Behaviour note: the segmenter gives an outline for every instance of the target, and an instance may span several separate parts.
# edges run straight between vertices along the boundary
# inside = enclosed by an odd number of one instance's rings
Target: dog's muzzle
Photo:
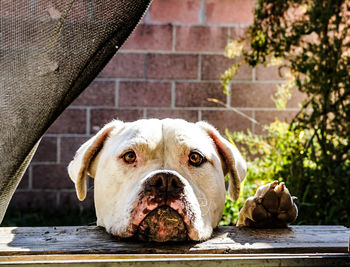
[[[184,193],[185,185],[177,175],[172,172],[160,171],[152,174],[152,176],[146,179],[143,185],[143,190],[140,192],[138,201],[134,209],[131,214],[131,221],[129,233],[141,240],[162,242],[171,241],[182,241],[187,240],[192,228],[193,214]]]

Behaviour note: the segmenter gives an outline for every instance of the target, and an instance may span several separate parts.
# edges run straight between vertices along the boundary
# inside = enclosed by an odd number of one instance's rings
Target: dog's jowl
[[[169,241],[202,240],[209,238],[220,220],[225,202],[225,188],[224,177],[228,174],[230,178],[228,190],[229,195],[234,201],[239,197],[240,185],[246,174],[246,164],[236,147],[223,138],[214,127],[205,122],[191,123],[181,120],[167,119],[163,120],[151,119],[126,123],[116,120],[111,122],[104,127],[94,136],[81,146],[68,167],[69,175],[74,182],[79,200],[83,200],[86,195],[86,178],[87,174],[94,178],[94,194],[97,224],[104,227],[110,233],[121,238],[136,237],[141,240],[164,242]],[[251,216],[266,192],[264,192],[254,199],[251,205],[247,205],[240,215],[240,226],[251,226]],[[290,197],[289,193],[283,195],[286,199]],[[276,210],[277,216],[281,210]]]

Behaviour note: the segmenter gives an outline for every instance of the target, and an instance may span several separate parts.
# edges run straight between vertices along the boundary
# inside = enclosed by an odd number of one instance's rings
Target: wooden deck
[[[232,265],[234,260],[236,265],[242,264],[246,266],[265,263],[261,266],[289,266],[312,265],[316,266],[334,264],[339,266],[350,265],[349,246],[349,230],[342,226],[292,226],[287,229],[241,229],[234,227],[221,227],[215,230],[212,238],[203,242],[175,243],[146,243],[131,241],[120,241],[107,234],[103,228],[92,226],[74,227],[0,227],[0,263],[13,264],[31,263],[35,265],[40,263],[63,264],[73,265],[82,263],[97,266],[109,266],[117,263],[126,266],[142,262],[142,266],[151,266],[154,262],[180,265],[183,263],[204,266],[211,263],[220,266]]]

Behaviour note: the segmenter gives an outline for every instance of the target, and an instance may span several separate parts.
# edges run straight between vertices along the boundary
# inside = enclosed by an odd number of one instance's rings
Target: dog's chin
[[[188,240],[188,235],[186,225],[183,219],[178,212],[168,206],[162,206],[155,209],[148,214],[139,225],[135,234],[136,238],[143,241],[168,242],[176,242]]]

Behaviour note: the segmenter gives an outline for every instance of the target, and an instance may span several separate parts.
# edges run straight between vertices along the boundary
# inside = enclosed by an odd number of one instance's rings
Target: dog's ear
[[[239,196],[240,192],[240,183],[244,180],[246,173],[246,163],[238,150],[235,145],[232,144],[220,135],[220,133],[211,125],[205,122],[201,121],[196,124],[204,129],[213,141],[223,162],[223,170],[225,175],[229,173],[230,177],[229,184],[229,195],[232,200],[237,200]]]
[[[95,176],[94,169],[92,165],[94,160],[103,147],[106,140],[109,136],[112,131],[119,128],[120,129],[122,128],[123,122],[121,121],[114,120],[103,127],[97,134],[92,137],[81,146],[76,153],[74,159],[69,163],[68,168],[68,172],[70,177],[75,184],[76,192],[79,200],[84,200],[86,196],[86,190],[87,192],[86,184],[86,180],[87,174],[93,177]]]

